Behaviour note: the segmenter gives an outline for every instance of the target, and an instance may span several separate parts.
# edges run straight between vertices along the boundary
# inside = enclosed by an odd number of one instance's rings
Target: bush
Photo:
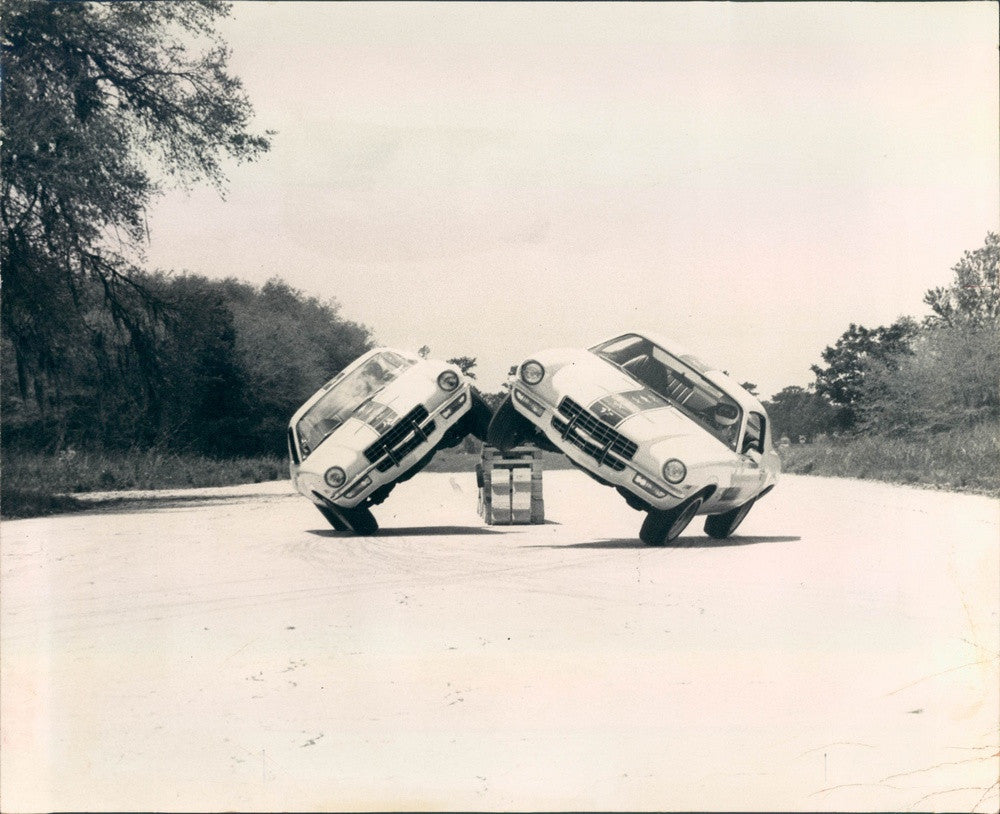
[[[861,424],[864,428],[890,434],[904,434],[916,431],[932,433],[964,427],[1000,417],[1000,350],[995,328],[966,325],[950,326],[927,327],[913,346],[913,354],[901,360],[895,370],[880,364],[872,367],[865,384]]]
[[[287,461],[274,455],[240,459],[217,459],[199,455],[171,453],[159,450],[116,452],[64,452],[58,455],[24,454],[6,457],[3,473],[4,490],[36,491],[54,495],[84,492],[222,486],[278,480],[288,477]]]

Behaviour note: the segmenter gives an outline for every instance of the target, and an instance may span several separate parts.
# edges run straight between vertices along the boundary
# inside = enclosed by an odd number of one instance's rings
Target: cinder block
[[[530,518],[530,522],[533,524],[539,524],[544,523],[544,502],[542,498],[535,498],[533,497],[531,501]]]
[[[494,468],[491,474],[490,490],[491,494],[491,516],[492,522],[500,524],[509,524],[511,519],[510,480],[509,472],[502,469]]]
[[[531,505],[532,485],[530,469],[522,467],[511,468],[511,501],[512,523],[524,524],[530,523],[531,513]]]
[[[503,453],[494,448],[484,446],[481,462],[477,468],[477,484],[479,488],[478,511],[487,524],[524,524],[544,522],[544,507],[542,499],[542,478],[541,451],[531,447],[518,447]]]

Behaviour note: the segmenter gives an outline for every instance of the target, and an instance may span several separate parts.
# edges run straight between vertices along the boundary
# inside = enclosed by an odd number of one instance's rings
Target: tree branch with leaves
[[[184,187],[203,181],[223,190],[225,161],[252,161],[268,150],[270,133],[251,132],[252,107],[239,80],[227,72],[229,52],[213,26],[231,7],[216,0],[188,0],[165,3],[62,3],[4,0],[0,30],[3,63],[0,221],[3,231],[0,253],[4,276],[2,333],[16,357],[22,395],[57,376],[77,347],[66,338],[98,329],[90,316],[100,302],[154,386],[156,359],[152,334],[160,317],[152,295],[136,280],[146,238],[146,210],[167,181]]]

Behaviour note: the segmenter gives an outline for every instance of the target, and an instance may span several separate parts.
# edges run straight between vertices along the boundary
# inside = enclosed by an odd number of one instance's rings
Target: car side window
[[[748,416],[746,433],[742,445],[741,450],[744,454],[750,451],[754,451],[763,454],[765,419],[761,414],[754,412],[750,412]]]

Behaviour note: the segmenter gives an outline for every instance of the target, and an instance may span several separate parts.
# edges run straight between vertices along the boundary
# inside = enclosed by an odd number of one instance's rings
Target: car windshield
[[[372,357],[355,369],[335,381],[328,391],[303,415],[296,426],[303,457],[307,456],[364,403],[395,379],[414,362],[392,351],[383,351]]]
[[[742,411],[736,401],[702,375],[708,368],[693,356],[678,358],[644,337],[634,334],[630,334],[591,348],[591,352],[620,368],[638,381],[664,398],[674,407],[694,421],[729,447],[735,449],[742,416]]]

